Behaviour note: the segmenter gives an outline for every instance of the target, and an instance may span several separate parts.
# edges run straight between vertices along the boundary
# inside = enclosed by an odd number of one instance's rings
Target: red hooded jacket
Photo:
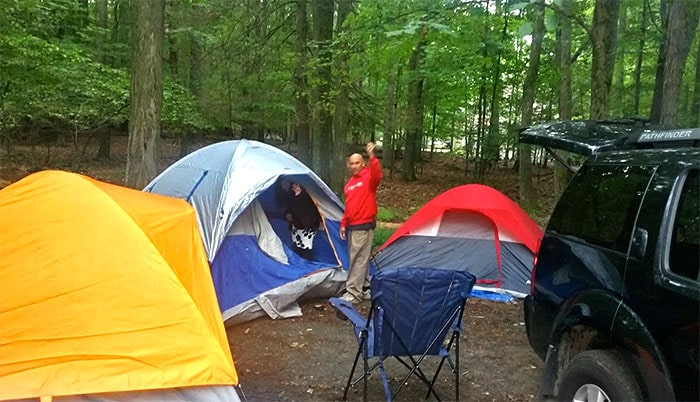
[[[379,159],[373,156],[369,158],[369,167],[365,167],[356,175],[352,176],[344,187],[345,201],[345,210],[344,215],[341,221],[341,228],[374,222],[377,214],[377,207],[376,194],[378,186],[382,178],[382,171]]]

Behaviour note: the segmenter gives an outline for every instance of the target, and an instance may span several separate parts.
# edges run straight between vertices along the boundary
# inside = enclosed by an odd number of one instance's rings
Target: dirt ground
[[[337,318],[334,308],[325,300],[302,303],[303,316],[279,321],[262,318],[228,328],[228,335],[243,391],[250,402],[277,401],[342,401],[343,391],[358,347],[350,323]],[[460,344],[460,366],[459,375],[461,400],[478,402],[495,401],[536,401],[542,363],[529,347],[524,328],[522,302],[502,303],[478,299],[469,299],[464,317],[464,329]],[[397,396],[396,401],[423,400],[426,387],[413,377]],[[453,376],[444,367],[435,388],[442,400],[454,400]],[[384,394],[378,373],[369,378],[368,393],[370,400],[384,400]],[[387,366],[390,382],[395,386],[408,371],[393,360]],[[349,390],[348,401],[362,401],[362,383]],[[365,301],[360,307],[365,314],[370,304]],[[429,367],[435,367],[435,361],[426,362]]]
[[[227,328],[228,335],[243,391],[250,402],[277,401],[340,401],[357,347],[349,322],[340,320],[327,300],[310,300],[301,303],[303,316],[283,320],[259,319]],[[525,332],[522,301],[503,303],[470,298],[464,317],[465,329],[461,338],[459,379],[461,399],[478,402],[493,401],[532,401],[536,399],[543,362],[530,350]],[[16,146],[10,154],[0,149],[0,188],[38,170],[59,169],[82,173],[107,182],[123,185],[126,159],[126,136],[113,137],[111,161],[98,161],[91,158],[96,152],[94,138],[83,153],[84,143],[51,148],[50,152],[45,146]],[[432,160],[423,164],[419,180],[410,184],[400,181],[398,171],[392,176],[387,169],[378,196],[379,205],[403,212],[406,217],[436,195],[454,186],[471,182],[464,174],[464,163],[442,156],[434,155]],[[551,209],[551,172],[535,168],[535,186],[540,209],[530,214],[542,227]],[[485,182],[517,201],[517,172],[510,168],[500,167],[489,172]],[[413,378],[404,387],[396,400],[407,401],[424,399],[425,386]],[[178,159],[178,142],[166,139],[162,144],[161,170]],[[443,400],[454,400],[454,392],[449,370],[444,369],[436,390]],[[369,400],[383,400],[384,396],[379,375],[373,375],[369,382]],[[396,364],[388,364],[390,378],[395,380],[407,372]],[[348,400],[362,400],[362,388],[360,383],[348,395]],[[366,313],[369,301],[359,306]]]

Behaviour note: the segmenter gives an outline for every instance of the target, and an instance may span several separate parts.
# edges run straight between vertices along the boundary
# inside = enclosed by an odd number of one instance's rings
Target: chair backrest
[[[395,268],[380,270],[373,276],[371,283],[374,333],[374,339],[370,340],[372,346],[370,354],[375,356],[437,355],[452,324],[461,319],[464,305],[476,281],[475,277],[467,272],[429,268]]]

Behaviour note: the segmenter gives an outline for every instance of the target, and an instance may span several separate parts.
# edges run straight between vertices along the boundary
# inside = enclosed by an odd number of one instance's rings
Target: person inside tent
[[[306,190],[298,183],[294,182],[282,181],[281,183],[282,187],[285,191],[284,201],[286,205],[285,215],[287,220],[292,241],[293,249],[299,256],[308,260],[312,260],[313,244],[315,236],[321,224],[321,216],[315,203]]]

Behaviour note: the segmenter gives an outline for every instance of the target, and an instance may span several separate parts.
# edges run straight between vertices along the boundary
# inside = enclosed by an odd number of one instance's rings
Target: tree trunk
[[[108,27],[108,0],[96,0],[97,23],[99,30],[100,28],[98,39],[97,61],[100,63],[105,64],[107,63],[106,54],[106,47]]]
[[[382,150],[382,164],[392,172],[394,169],[394,137],[396,129],[396,112],[397,106],[396,101],[397,71],[390,67],[387,77],[384,112],[384,134]]]
[[[620,5],[620,0],[596,0],[591,33],[591,41],[593,46],[591,72],[591,100],[590,115],[591,119],[601,119],[609,117],[609,105],[610,91],[614,67],[617,36],[617,23]]]
[[[532,114],[537,84],[542,43],[544,32],[544,2],[539,2],[535,4],[533,11],[533,28],[528,67],[523,87],[523,92],[521,112],[521,126],[526,127],[532,124]],[[520,205],[527,210],[531,210],[534,206],[532,179],[531,154],[531,146],[527,144],[521,144],[519,155],[519,186]]]
[[[660,0],[661,31],[660,46],[657,61],[657,65],[655,78],[654,91],[650,113],[650,121],[655,124],[659,123],[661,119],[661,112],[663,100],[663,87],[665,72],[664,74],[667,41],[668,33],[668,9],[666,0]]]
[[[169,26],[169,32],[167,37],[168,51],[168,59],[167,57],[169,71],[171,76],[175,81],[179,81],[178,77],[179,71],[178,65],[179,63],[179,52],[177,44],[177,37],[174,32],[177,30],[177,26]]]
[[[81,0],[79,1],[80,7],[81,25],[80,27],[84,29],[88,27],[90,22],[90,14],[89,9],[90,11],[89,1],[87,0]]]
[[[621,4],[620,7],[617,29],[617,46],[614,65],[614,82],[611,89],[611,104],[610,109],[614,116],[624,116],[628,115],[626,106],[627,96],[627,91],[625,87],[626,69],[627,65],[626,58],[626,48],[627,18],[627,4]]]
[[[635,116],[639,116],[640,112],[641,77],[644,50],[646,39],[646,35],[648,12],[649,9],[647,1],[644,1],[640,26],[640,37],[634,74],[634,85],[633,112]]]
[[[336,56],[336,87],[338,91],[335,108],[335,127],[333,133],[333,144],[332,157],[330,169],[330,187],[339,194],[343,192],[345,172],[345,160],[347,137],[349,121],[349,104],[350,82],[348,61],[350,48],[343,33],[343,23],[352,10],[352,0],[342,0],[338,2],[337,23],[336,29],[339,46]]]
[[[135,17],[132,2],[120,1],[113,1],[113,12],[112,37],[111,39],[112,43],[129,43],[132,33],[130,27],[133,27],[135,23]],[[111,56],[110,65],[118,68],[122,67],[127,68],[130,60],[124,52],[111,52],[110,55]]]
[[[484,182],[486,173],[489,168],[496,163],[499,157],[500,143],[500,101],[502,97],[501,71],[502,51],[502,47],[498,45],[498,50],[495,68],[493,72],[492,81],[493,82],[490,103],[490,113],[488,125],[488,133],[485,139],[485,151],[477,174],[479,182]],[[503,10],[503,17],[504,19],[502,32],[501,43],[505,44],[508,36],[508,12]],[[497,1],[497,10],[502,6]]]
[[[664,71],[664,78],[660,124],[671,127],[676,126],[678,122],[678,110],[680,89],[684,67],[698,23],[700,16],[700,4],[694,1],[680,0],[671,0],[669,4],[669,20]]]
[[[691,107],[691,115],[693,118],[691,121],[691,125],[695,127],[700,127],[700,50],[698,50],[696,60],[695,82],[694,85],[693,101]]]
[[[265,43],[267,39],[267,30],[269,26],[270,8],[269,2],[253,1],[245,1],[245,12],[248,17],[245,27],[250,45],[247,59],[243,66],[242,75],[255,82],[263,82],[263,76]],[[235,94],[244,99],[243,105],[237,105],[238,110],[243,112],[245,116],[242,129],[244,138],[253,139],[264,143],[264,130],[261,123],[265,121],[264,111],[257,99],[257,91],[255,87],[244,84],[242,92]],[[240,83],[240,77],[236,80]]]
[[[108,7],[107,0],[96,0],[97,16],[97,22],[100,32],[98,39],[98,54],[97,61],[105,65],[107,62],[105,47],[107,40],[106,34],[108,27]],[[99,135],[99,143],[96,158],[103,160],[109,160],[111,152],[111,124],[110,126],[102,130]]]
[[[297,0],[296,15],[296,64],[294,74],[294,102],[295,109],[294,130],[296,134],[297,142],[297,155],[300,161],[311,167],[312,163],[310,144],[310,130],[309,125],[310,115],[308,93],[308,87],[306,78],[307,70],[307,41],[308,35],[307,12],[307,0]]]
[[[405,181],[416,181],[416,169],[417,156],[420,156],[420,151],[423,123],[423,90],[424,78],[420,70],[425,51],[427,30],[426,26],[421,28],[420,38],[413,51],[410,58],[408,68],[409,77],[408,90],[407,118],[405,147],[402,176]]]
[[[188,81],[190,90],[194,96],[197,102],[201,102],[203,85],[204,69],[204,54],[203,43],[199,36],[194,34],[190,33],[190,53],[189,62],[190,64]],[[179,156],[183,157],[189,153],[193,140],[194,135],[189,127],[187,128],[182,137],[180,144]],[[192,7],[191,10],[195,23],[199,24],[202,18],[202,10],[198,7]]]
[[[558,49],[559,63],[559,115],[561,120],[571,120],[573,114],[572,97],[571,54],[572,23],[570,18],[563,17],[559,20],[561,21]],[[570,171],[559,163],[554,163],[554,188],[555,196],[561,195],[570,179]],[[560,7],[564,15],[569,15],[571,11],[571,4],[572,0],[562,0]],[[557,149],[556,153],[566,160],[567,152],[558,150]]]
[[[464,177],[468,177],[469,171],[469,160],[471,155],[472,145],[472,133],[471,129],[470,124],[472,120],[468,112],[470,104],[470,100],[468,96],[465,96],[464,103],[464,127],[463,131],[464,145],[465,156]]]
[[[437,97],[434,97],[433,102],[432,114],[431,137],[431,142],[429,158],[432,160],[434,151],[435,143],[436,129],[437,115],[438,105],[437,101]]]
[[[316,88],[318,97],[314,106],[315,112],[313,116],[314,125],[313,142],[313,165],[316,172],[325,183],[330,183],[330,161],[333,149],[332,118],[328,105],[331,88],[332,76],[331,71],[334,5],[334,0],[312,0],[313,10],[313,38],[317,47],[316,57],[318,58],[317,77],[318,83]]]
[[[482,149],[483,145],[484,133],[486,127],[487,97],[487,84],[488,78],[487,76],[490,71],[488,64],[489,50],[491,46],[487,41],[491,27],[485,24],[483,38],[481,45],[482,49],[481,55],[483,60],[483,66],[481,70],[479,85],[479,93],[477,103],[477,122],[474,142],[472,148],[474,152],[474,156],[476,181],[483,181],[480,177],[482,170],[482,162],[483,154]],[[485,7],[490,7],[488,0]],[[467,168],[465,166],[465,178]]]
[[[142,188],[155,177],[157,170],[157,145],[161,132],[161,116],[163,97],[162,66],[165,0],[150,0],[133,2],[136,19],[133,33],[132,72],[130,93],[131,105],[129,128],[129,134],[125,182],[127,186],[135,188]]]

